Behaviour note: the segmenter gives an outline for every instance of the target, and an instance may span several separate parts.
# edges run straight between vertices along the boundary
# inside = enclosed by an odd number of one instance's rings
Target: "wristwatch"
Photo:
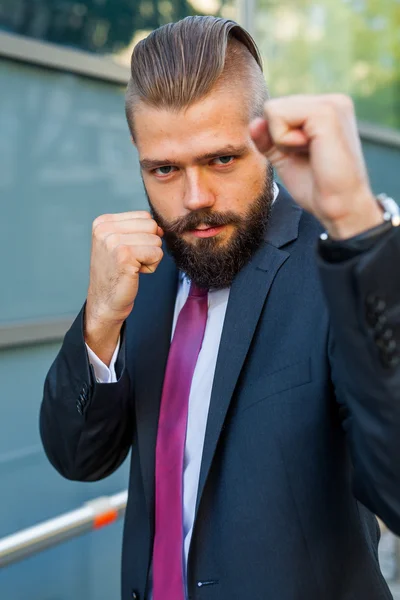
[[[380,193],[376,198],[383,211],[383,217],[386,222],[391,222],[392,226],[396,227],[400,225],[400,208],[394,199],[388,196],[384,193]]]
[[[321,257],[329,262],[340,262],[353,257],[369,249],[382,238],[394,227],[400,226],[400,208],[394,199],[382,193],[375,197],[382,210],[384,222],[379,225],[350,238],[342,240],[338,240],[330,238],[327,232],[321,233],[319,241],[319,252]]]

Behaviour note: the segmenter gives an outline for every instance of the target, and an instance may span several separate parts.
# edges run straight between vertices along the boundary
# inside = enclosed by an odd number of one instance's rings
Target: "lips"
[[[199,227],[195,229],[190,231],[190,233],[199,238],[205,238],[212,237],[217,235],[223,230],[225,226],[223,225],[221,226],[211,227],[203,226],[199,226]]]

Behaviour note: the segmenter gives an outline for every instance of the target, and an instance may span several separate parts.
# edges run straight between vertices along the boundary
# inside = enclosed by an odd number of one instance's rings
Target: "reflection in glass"
[[[159,26],[194,14],[211,14],[235,18],[234,0],[0,0],[0,29],[94,53],[108,54],[124,64],[128,64],[134,43]]]

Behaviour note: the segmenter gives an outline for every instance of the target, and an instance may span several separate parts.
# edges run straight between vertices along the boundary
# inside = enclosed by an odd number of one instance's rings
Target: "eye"
[[[176,171],[176,167],[175,167],[167,165],[165,166],[164,166],[154,169],[153,173],[159,176],[165,176],[170,175],[175,169]]]
[[[234,156],[222,156],[220,157],[215,158],[213,162],[218,165],[227,165],[234,161]]]

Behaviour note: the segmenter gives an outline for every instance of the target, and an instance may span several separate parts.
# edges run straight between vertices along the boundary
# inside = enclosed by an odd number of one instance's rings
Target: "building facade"
[[[124,90],[129,74],[129,60],[134,44],[157,26],[193,14],[214,14],[236,19],[254,35],[264,57],[266,77],[272,96],[300,93],[345,92],[353,96],[360,121],[360,132],[374,190],[400,198],[400,5],[397,0],[238,0],[73,0],[0,0],[0,328],[0,538],[72,509],[91,499],[125,490],[128,472],[125,464],[112,477],[98,483],[82,484],[63,480],[46,461],[39,439],[38,416],[44,377],[60,345],[64,333],[85,299],[88,279],[91,223],[101,213],[135,210],[146,206],[135,151],[130,141],[124,115]],[[0,570],[0,598],[4,600],[113,600],[118,598],[121,522],[101,530],[75,539]],[[384,558],[388,578],[395,584],[397,540],[387,537]]]

